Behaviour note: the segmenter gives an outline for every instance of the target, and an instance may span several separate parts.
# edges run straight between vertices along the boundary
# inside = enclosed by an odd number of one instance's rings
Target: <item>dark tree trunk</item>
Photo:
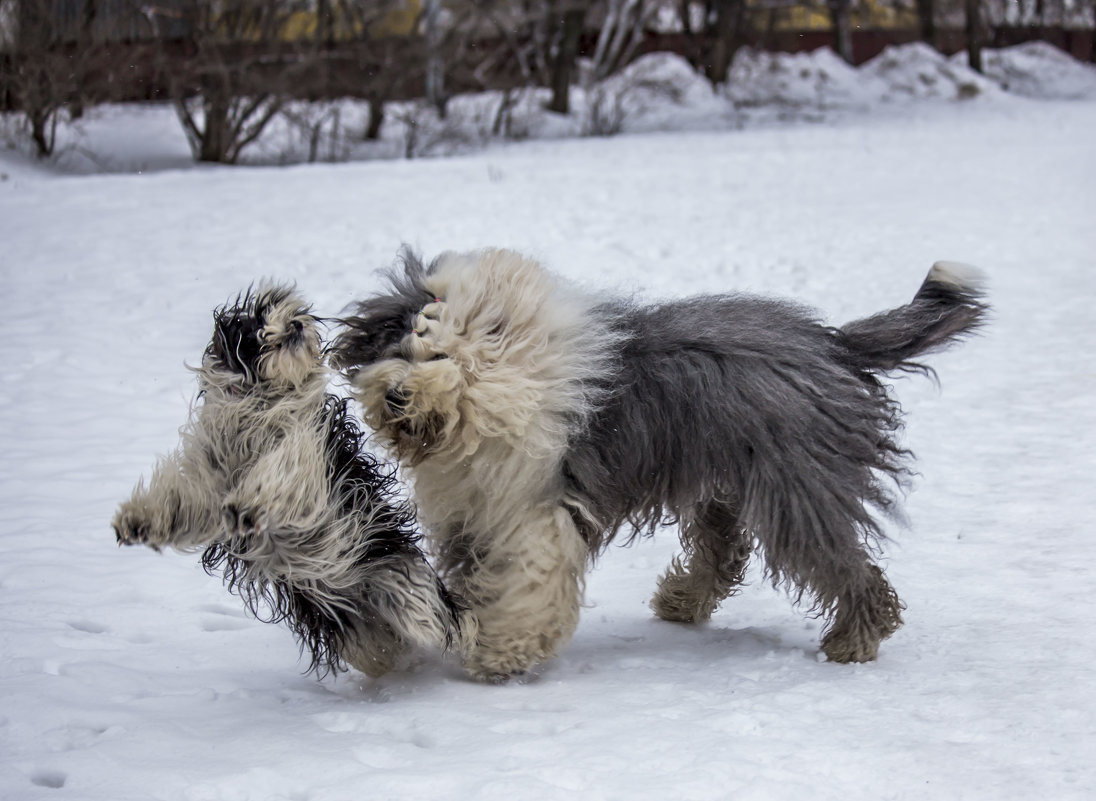
[[[706,66],[706,75],[712,84],[719,84],[725,81],[735,53],[742,42],[742,29],[744,21],[745,0],[715,0],[715,20],[712,30],[712,44]]]
[[[854,64],[851,27],[851,0],[830,0],[829,4],[834,40],[834,48],[837,54],[848,64]]]
[[[199,155],[199,161],[217,163],[222,163],[226,160],[227,120],[227,109],[225,105],[215,100],[210,100],[205,105],[204,136],[202,137]]]
[[[570,110],[569,101],[570,91],[582,32],[587,12],[579,7],[564,11],[561,22],[559,40],[556,57],[552,69],[552,97],[547,110],[567,115]]]
[[[966,21],[965,30],[967,41],[968,59],[969,67],[979,73],[983,73],[983,59],[982,54],[985,38],[984,24],[982,16],[981,0],[965,0]]]
[[[385,111],[383,98],[377,96],[371,96],[369,99],[369,121],[364,134],[364,140],[373,141],[379,139],[381,128],[383,124]]]
[[[937,34],[935,20],[935,0],[917,0],[917,8],[919,19],[920,36],[922,41],[937,49]]]
[[[57,115],[47,110],[35,109],[26,113],[31,125],[31,135],[36,148],[37,158],[44,159],[52,155],[55,146],[56,136]]]

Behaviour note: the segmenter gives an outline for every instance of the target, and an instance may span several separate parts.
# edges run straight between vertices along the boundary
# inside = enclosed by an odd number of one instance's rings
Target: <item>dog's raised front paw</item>
[[[425,306],[415,317],[412,323],[412,336],[409,344],[414,358],[421,361],[434,360],[447,357],[439,342],[442,326],[441,318],[445,305],[439,298]]]
[[[145,545],[158,550],[163,538],[156,535],[155,527],[150,515],[146,511],[131,503],[126,503],[119,508],[111,524],[119,546]]]

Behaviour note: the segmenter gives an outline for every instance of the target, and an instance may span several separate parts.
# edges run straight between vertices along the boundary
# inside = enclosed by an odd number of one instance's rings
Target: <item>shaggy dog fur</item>
[[[362,449],[361,431],[347,413],[346,402],[326,392],[329,373],[323,364],[318,321],[292,289],[270,286],[215,311],[214,335],[197,372],[201,396],[175,453],[160,460],[147,487],[140,482],[131,498],[121,505],[112,523],[119,543],[202,551],[202,562],[208,572],[222,571],[228,587],[241,595],[253,613],[268,620],[286,622],[311,656],[310,669],[321,674],[350,665],[373,677],[385,673],[411,645],[447,647],[472,634],[464,608],[443,587],[416,544],[411,507],[397,499],[395,478]]]
[[[987,312],[972,268],[937,263],[910,304],[839,328],[823,326],[807,309],[782,301],[733,295],[699,297],[649,306],[585,295],[514,251],[489,250],[467,254],[445,254],[428,267],[407,252],[388,292],[360,303],[333,345],[333,364],[347,371],[368,422],[409,469],[421,521],[437,544],[445,581],[471,603],[480,628],[465,669],[478,678],[497,679],[524,671],[556,653],[577,626],[586,565],[621,531],[648,532],[663,522],[679,522],[683,550],[661,579],[651,607],[662,619],[692,623],[706,620],[742,581],[751,552],[759,550],[774,585],[784,585],[829,621],[821,646],[831,661],[872,661],[880,643],[900,626],[902,603],[872,558],[882,532],[870,509],[891,510],[908,455],[896,441],[901,411],[879,376],[892,371],[932,372],[912,359],[975,331]]]

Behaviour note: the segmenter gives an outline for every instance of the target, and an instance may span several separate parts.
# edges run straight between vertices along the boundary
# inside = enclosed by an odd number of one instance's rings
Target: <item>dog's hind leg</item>
[[[814,598],[813,607],[832,621],[822,640],[822,648],[831,662],[869,662],[876,658],[880,642],[900,628],[903,605],[879,567],[872,562],[865,543],[870,521],[859,497],[840,484],[809,481],[802,476],[772,474],[778,479],[768,486],[757,480],[744,504],[746,522],[756,535],[774,585],[782,585]]]
[[[837,607],[832,624],[821,643],[823,651],[831,661],[843,663],[873,661],[877,656],[880,642],[895,632],[902,625],[901,612],[904,606],[878,566],[864,561],[862,568],[849,578],[838,596]]]
[[[569,640],[578,623],[587,549],[567,510],[563,506],[541,507],[489,538],[478,539],[475,545],[483,548],[456,571],[446,576],[450,588],[469,602],[479,628],[474,643],[465,655],[464,666],[467,673],[478,680],[498,682],[522,673],[555,656]]]
[[[721,601],[733,594],[742,582],[753,547],[753,536],[739,524],[737,509],[732,503],[715,499],[698,506],[691,517],[683,523],[681,537],[684,553],[682,558],[675,557],[660,581],[650,606],[659,618],[673,622],[696,623],[708,620]]]
[[[476,624],[462,602],[447,591],[425,559],[415,554],[402,554],[384,559],[383,563],[371,569],[362,582],[362,595],[359,615],[367,620],[367,625],[382,625],[399,641],[427,648],[437,647],[443,650],[453,647],[463,652],[475,636]]]

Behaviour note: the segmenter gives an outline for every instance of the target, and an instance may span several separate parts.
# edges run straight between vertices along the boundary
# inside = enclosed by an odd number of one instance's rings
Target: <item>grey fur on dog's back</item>
[[[814,486],[813,496],[833,499],[844,522],[852,511],[859,531],[840,531],[837,536],[873,533],[876,526],[858,501],[863,498],[886,508],[891,499],[871,469],[898,476],[901,452],[884,434],[898,427],[896,411],[869,383],[841,368],[841,348],[834,335],[796,305],[756,298],[715,295],[645,308],[615,310],[618,328],[627,333],[611,397],[573,441],[563,464],[570,488],[603,516],[582,531],[595,552],[622,525],[651,528],[667,513],[676,517],[692,508],[698,496],[737,496],[751,483],[784,482],[793,474]],[[810,545],[824,547],[829,525],[827,510],[813,509],[814,520],[761,520],[747,514],[743,522],[748,528],[805,532],[818,529]],[[792,517],[797,513],[766,503],[760,507]]]
[[[573,440],[563,464],[570,496],[579,498],[582,508],[599,510],[597,521],[575,519],[595,553],[621,528],[650,529],[667,518],[689,516],[699,496],[718,497],[740,506],[739,525],[760,537],[772,578],[803,586],[801,550],[825,550],[840,558],[859,558],[856,543],[871,545],[881,531],[869,507],[887,511],[895,505],[894,490],[906,473],[906,456],[894,436],[901,426],[901,412],[875,371],[923,369],[909,359],[974,331],[986,312],[975,287],[948,283],[929,277],[911,304],[837,329],[823,326],[808,309],[785,301],[734,295],[698,297],[646,307],[604,306],[605,315],[625,336],[611,397]],[[808,507],[790,501],[803,494],[815,501]]]

